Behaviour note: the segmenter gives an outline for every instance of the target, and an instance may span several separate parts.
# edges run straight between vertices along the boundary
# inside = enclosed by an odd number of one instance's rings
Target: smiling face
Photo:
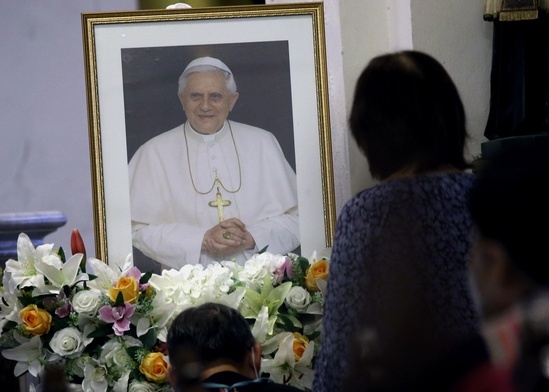
[[[235,104],[238,97],[238,93],[231,95],[227,87],[224,73],[220,71],[213,71],[209,72],[198,72],[188,75],[187,83],[183,91],[179,96],[181,102],[186,115],[193,129],[202,134],[213,134],[221,129],[225,120]]]

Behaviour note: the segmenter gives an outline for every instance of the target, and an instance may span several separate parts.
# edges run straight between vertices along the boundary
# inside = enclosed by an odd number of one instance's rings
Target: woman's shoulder
[[[374,211],[378,209],[386,209],[390,206],[399,206],[399,209],[405,210],[411,206],[417,206],[418,200],[445,199],[449,199],[465,200],[476,178],[474,174],[467,172],[455,172],[453,173],[441,173],[426,175],[406,177],[388,181],[384,181],[359,192],[346,202],[343,212],[349,214],[353,214],[358,210],[365,210]]]

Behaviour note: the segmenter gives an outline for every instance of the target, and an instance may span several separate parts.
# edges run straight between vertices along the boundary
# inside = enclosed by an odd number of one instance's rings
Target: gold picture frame
[[[248,105],[257,105],[254,110],[239,100],[239,107],[247,107],[239,115],[253,117],[242,121],[249,123],[255,120],[258,126],[271,130],[270,126],[280,128],[278,134],[273,131],[297,174],[301,253],[308,257],[313,251],[331,247],[336,222],[325,44],[323,2],[303,3],[89,13],[82,13],[83,39],[88,111],[96,257],[106,262],[122,262],[132,249],[128,175],[127,165],[133,151],[146,137],[143,122],[154,115],[142,113],[152,107],[159,112],[154,123],[158,133],[167,114],[176,104],[182,113],[180,105],[163,98],[168,95],[177,99],[176,92],[166,93],[161,81],[172,65],[163,67],[162,58],[172,58],[174,53],[184,59],[188,50],[201,53],[210,49],[234,56],[233,63],[239,70],[232,69],[238,79],[240,96],[249,96]],[[287,68],[287,84],[281,83],[269,76],[273,69],[283,69],[278,63],[284,57]],[[250,89],[246,95],[241,92],[241,85]],[[142,75],[154,72],[157,79]],[[178,73],[184,64],[180,61]],[[145,91],[145,96],[136,98]]]

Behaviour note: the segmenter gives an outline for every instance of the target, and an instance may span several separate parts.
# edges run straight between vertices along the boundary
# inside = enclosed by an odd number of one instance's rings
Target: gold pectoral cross
[[[216,207],[217,209],[217,213],[219,221],[221,223],[224,219],[224,208],[225,206],[229,206],[232,202],[229,200],[223,200],[222,196],[220,192],[219,187],[217,187],[216,200],[212,201],[211,201],[207,204],[211,207]]]

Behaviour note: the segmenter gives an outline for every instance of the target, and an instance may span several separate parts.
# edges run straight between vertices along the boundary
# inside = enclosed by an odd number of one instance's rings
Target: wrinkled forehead
[[[227,90],[226,80],[226,76],[224,72],[220,71],[208,71],[204,72],[195,72],[188,74],[187,78],[187,82],[186,89],[202,89]]]

